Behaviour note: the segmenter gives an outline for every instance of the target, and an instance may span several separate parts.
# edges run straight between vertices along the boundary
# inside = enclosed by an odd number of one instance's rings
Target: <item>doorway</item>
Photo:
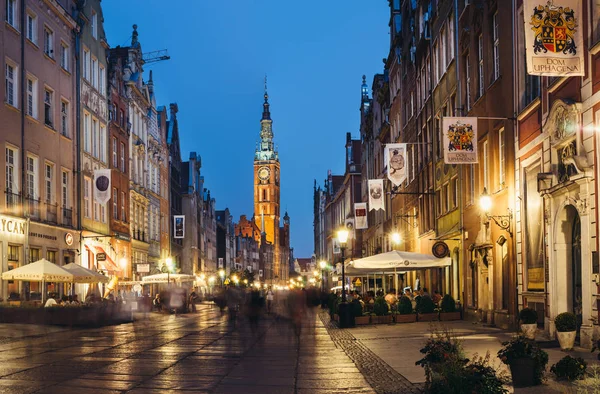
[[[581,224],[579,215],[576,213],[573,219],[571,245],[571,269],[572,281],[571,285],[572,297],[572,306],[573,312],[577,317],[577,337],[579,337],[580,328],[582,324],[582,275],[581,252]]]

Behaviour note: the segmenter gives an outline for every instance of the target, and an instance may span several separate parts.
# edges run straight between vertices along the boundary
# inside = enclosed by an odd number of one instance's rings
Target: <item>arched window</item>
[[[262,190],[263,194],[262,199],[263,201],[267,201],[267,196],[266,189],[264,189]]]

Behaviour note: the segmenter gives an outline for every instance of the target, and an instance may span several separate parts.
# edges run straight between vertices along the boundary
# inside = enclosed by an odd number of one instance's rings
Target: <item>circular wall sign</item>
[[[447,244],[445,242],[441,241],[437,241],[433,246],[432,248],[432,252],[434,256],[438,258],[442,258],[448,256],[449,252],[449,248]]]
[[[105,191],[108,189],[110,182],[109,178],[103,175],[101,176],[99,176],[96,180],[96,185],[97,189],[104,192]]]
[[[67,232],[65,235],[65,243],[69,246],[71,246],[73,243],[73,236],[72,234]]]

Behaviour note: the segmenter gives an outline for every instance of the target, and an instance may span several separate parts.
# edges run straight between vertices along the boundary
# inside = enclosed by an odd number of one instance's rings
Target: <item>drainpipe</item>
[[[77,185],[76,189],[77,219],[77,228],[79,231],[79,262],[82,266],[82,255],[85,255],[84,250],[82,228],[82,195],[81,190],[82,188],[81,157],[81,73],[80,57],[81,43],[81,33],[84,22],[79,15],[80,11],[76,11],[76,17],[75,17],[77,25],[75,28],[75,70],[76,90],[75,94],[76,110],[76,125],[75,129],[76,153],[76,181]]]
[[[513,131],[515,139],[515,156],[517,151],[519,138],[519,124],[517,119],[518,109],[518,89],[516,88],[517,80],[517,55],[518,51],[511,51],[512,57],[512,77],[513,99]],[[515,216],[515,226],[513,232],[515,236],[511,238],[512,259],[514,266],[514,276],[515,292],[513,324],[517,330],[519,326],[518,322],[519,304],[519,292],[518,269],[516,261],[516,215]],[[511,19],[513,37],[517,37],[516,6],[516,0],[512,0],[511,3],[512,12]],[[514,202],[516,208],[517,200]],[[516,162],[516,156],[513,161]],[[516,209],[512,211],[516,213]]]
[[[28,211],[25,199],[26,183],[26,170],[25,163],[26,165],[25,132],[25,84],[26,80],[25,76],[26,72],[25,55],[25,32],[26,14],[25,1],[20,1],[20,8],[21,46],[20,61],[21,65],[20,86],[20,113],[21,123],[20,125],[21,139],[21,206],[23,209],[23,215],[28,217]],[[24,239],[28,240],[28,233]]]
[[[464,287],[466,283],[466,275],[464,251],[464,191],[463,180],[464,170],[463,166],[458,166],[458,183],[460,192],[458,193],[459,215],[460,246],[459,253],[458,269],[462,268],[464,278],[463,281],[463,290],[461,293],[460,278],[460,270],[456,277],[459,279],[457,293],[453,296],[460,297],[463,317],[464,316],[465,296]],[[457,108],[454,108],[453,111],[460,107],[461,116],[464,116],[464,111],[462,107],[462,92],[460,80],[460,65],[459,42],[459,17],[458,0],[454,0],[455,24],[454,28],[455,36],[454,38],[455,42],[454,49],[457,89],[456,98],[457,96]]]

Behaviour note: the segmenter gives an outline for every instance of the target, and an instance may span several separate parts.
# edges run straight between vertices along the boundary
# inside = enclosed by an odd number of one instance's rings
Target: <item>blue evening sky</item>
[[[288,211],[291,219],[291,242],[295,257],[310,257],[313,252],[313,180],[322,184],[330,168],[336,175],[344,172],[345,134],[351,131],[353,138],[359,138],[359,114],[361,78],[364,73],[370,86],[374,74],[383,71],[382,59],[387,56],[389,48],[388,20],[389,10],[387,0],[348,0],[343,2],[331,0],[184,0],[166,2],[157,0],[103,0],[102,4],[107,38],[111,47],[129,45],[133,24],[138,24],[139,40],[144,52],[167,48],[172,59],[145,66],[145,80],[152,69],[158,106],[178,102],[182,160],[186,161],[193,150],[202,157],[202,173],[207,187],[217,202],[217,209],[229,208],[237,222],[241,214],[253,215],[253,155],[259,136],[265,73],[267,77],[275,142],[278,146],[281,165],[281,213]]]

